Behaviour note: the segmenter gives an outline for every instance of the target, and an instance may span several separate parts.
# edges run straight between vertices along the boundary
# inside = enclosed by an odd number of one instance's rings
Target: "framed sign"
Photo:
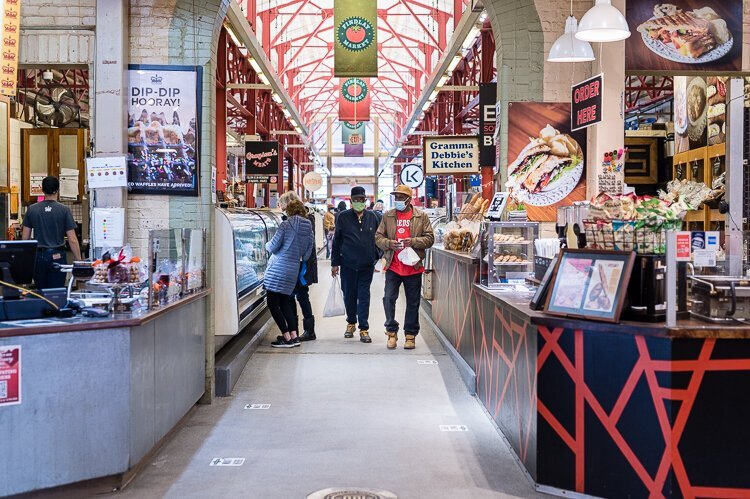
[[[602,121],[602,103],[603,81],[603,74],[599,74],[582,82],[573,85],[571,89],[571,130],[574,131],[592,126]]]
[[[405,164],[402,169],[399,176],[401,183],[413,189],[421,187],[424,182],[424,173],[420,164]]]
[[[245,141],[245,172],[248,182],[259,183],[266,183],[271,182],[270,178],[274,177],[278,178],[280,164],[279,141]]]
[[[584,249],[580,250],[564,249],[559,256],[549,294],[546,301],[545,312],[553,315],[582,318],[610,322],[619,321],[635,258],[635,253]]]
[[[486,217],[492,220],[500,220],[503,212],[504,212],[508,199],[508,192],[496,192],[492,198]]]
[[[0,406],[21,404],[21,345],[10,345],[8,346],[0,346]]]
[[[128,111],[128,189],[130,193],[197,196],[199,189],[200,168],[199,159],[201,112],[202,68],[190,66],[169,66],[129,65]]]
[[[480,123],[479,131],[481,143],[480,156],[480,166],[487,167],[492,167],[496,166],[496,144],[495,140],[497,121],[496,107],[497,93],[497,83],[493,82],[491,83],[480,83],[479,87]]]
[[[479,136],[426,136],[423,140],[423,159],[425,175],[439,175],[470,174],[479,173]]]

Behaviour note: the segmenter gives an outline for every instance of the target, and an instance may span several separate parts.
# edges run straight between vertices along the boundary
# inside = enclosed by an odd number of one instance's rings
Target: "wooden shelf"
[[[713,162],[718,157],[724,157],[726,153],[726,144],[717,144],[711,146],[703,147],[691,150],[683,153],[675,154],[673,158],[673,179],[677,178],[676,173],[677,165],[682,165],[683,173],[683,178],[705,183],[706,185],[711,186],[714,180],[713,173]],[[688,212],[685,218],[685,222],[692,223],[704,223],[704,230],[709,230],[712,222],[726,222],[726,215],[721,215],[717,209],[712,209],[704,205],[702,209]],[[692,166],[694,162],[698,162],[702,163],[702,178],[692,178]]]
[[[685,217],[686,222],[705,222],[705,213],[703,209],[699,210],[693,210],[688,212]]]

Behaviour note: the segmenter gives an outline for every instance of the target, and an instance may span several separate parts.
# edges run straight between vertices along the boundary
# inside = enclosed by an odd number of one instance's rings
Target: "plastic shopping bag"
[[[324,317],[332,317],[341,316],[346,314],[346,310],[339,276],[334,276],[333,280],[324,309],[323,314]]]
[[[413,248],[407,247],[398,254],[399,260],[404,264],[410,266],[415,266],[420,262],[420,258]]]

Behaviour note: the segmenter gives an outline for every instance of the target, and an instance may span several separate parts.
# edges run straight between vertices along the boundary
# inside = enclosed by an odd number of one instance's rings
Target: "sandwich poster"
[[[557,207],[571,205],[574,201],[586,201],[586,178],[585,163],[586,129],[571,132],[571,105],[567,103],[514,102],[509,104],[508,125],[508,166],[506,187],[512,199],[524,206],[531,221],[555,222]]]
[[[743,0],[669,0],[670,3],[662,3],[657,0],[627,0],[626,16],[632,35],[626,41],[626,71],[666,71],[670,72],[703,71],[742,71],[743,25]]]
[[[129,70],[128,111],[128,191],[132,193],[197,196],[200,172],[198,160],[199,156],[198,133],[200,118],[201,68],[182,66],[140,66],[130,65]]]
[[[377,43],[377,0],[334,0],[334,76],[339,77],[374,77],[378,76]]]

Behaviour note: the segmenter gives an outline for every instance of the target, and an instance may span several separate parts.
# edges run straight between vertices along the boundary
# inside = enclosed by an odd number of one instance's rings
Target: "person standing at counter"
[[[309,296],[309,286],[318,282],[318,275],[317,252],[313,250],[306,262],[304,274],[301,274],[293,293],[300,307],[303,317],[303,334],[299,336],[300,341],[310,341],[316,339],[315,328],[315,320]],[[279,208],[285,211],[291,201],[301,201],[296,192],[292,191],[288,191],[280,197],[278,202]],[[313,240],[315,239],[315,217],[309,208],[306,208],[306,217],[310,222],[312,226]]]
[[[386,276],[383,302],[386,316],[387,349],[396,349],[399,324],[395,318],[395,310],[401,284],[403,284],[406,297],[406,308],[404,325],[405,337],[404,349],[415,349],[415,338],[419,333],[419,312],[422,276],[424,269],[425,250],[434,244],[434,235],[431,223],[426,213],[412,206],[412,189],[405,185],[400,185],[392,192],[395,202],[395,208],[385,213],[376,234],[377,245],[384,250]],[[399,259],[399,254],[410,246],[421,259],[415,266],[407,265]]]
[[[335,221],[334,210],[333,206],[329,205],[323,219],[324,231],[326,243],[326,259],[330,259],[331,246],[331,242],[335,228]]]
[[[44,200],[34,204],[29,207],[23,220],[22,239],[27,240],[33,238],[38,241],[38,247],[34,272],[34,282],[38,289],[65,287],[65,275],[55,265],[66,265],[65,237],[67,236],[69,244],[75,260],[81,260],[80,246],[75,231],[77,225],[69,208],[58,202],[60,183],[56,177],[48,176],[42,180],[42,190],[44,194]]]
[[[364,187],[356,186],[351,189],[352,209],[338,213],[333,241],[333,247],[331,259],[332,275],[335,276],[341,273],[341,283],[346,310],[347,322],[344,338],[353,338],[359,320],[360,341],[364,343],[372,343],[369,333],[369,323],[370,289],[378,256],[375,241],[375,235],[380,221],[372,211],[366,209],[366,195]]]
[[[297,312],[293,294],[300,276],[301,264],[307,260],[313,250],[314,242],[312,225],[307,218],[307,210],[300,201],[294,200],[288,203],[286,210],[289,219],[282,222],[271,241],[266,244],[266,249],[272,254],[264,279],[264,286],[267,292],[266,298],[268,307],[282,334],[271,346],[278,348],[288,348],[299,346]]]

